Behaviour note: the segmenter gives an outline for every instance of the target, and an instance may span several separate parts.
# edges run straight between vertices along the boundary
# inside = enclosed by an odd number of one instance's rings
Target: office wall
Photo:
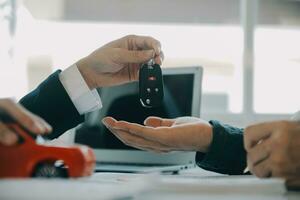
[[[179,23],[207,23],[211,24],[218,23],[223,23],[236,24],[240,22],[238,17],[240,4],[239,0],[155,0],[150,1],[146,0],[84,0],[86,1],[78,0],[23,0],[25,5],[31,12],[35,18],[40,19],[68,20],[73,21],[95,21],[118,22],[136,22]],[[281,24],[300,25],[299,20],[295,20],[300,17],[300,6],[297,0],[260,0],[260,9],[264,11],[259,13],[258,20],[260,24]]]

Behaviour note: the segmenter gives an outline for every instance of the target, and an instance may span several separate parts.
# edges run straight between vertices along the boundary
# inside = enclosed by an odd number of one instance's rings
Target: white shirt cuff
[[[94,111],[98,109],[102,108],[102,103],[99,95],[96,89],[90,90],[84,79],[81,74],[76,65],[77,64],[74,64],[62,72],[59,76],[61,82],[69,96],[80,115],[90,112]]]
[[[52,140],[47,140],[45,141],[47,145],[54,145],[52,146],[61,145],[59,146],[68,145],[74,145],[75,142],[76,128],[73,128],[67,131],[63,134],[57,138],[56,138]]]

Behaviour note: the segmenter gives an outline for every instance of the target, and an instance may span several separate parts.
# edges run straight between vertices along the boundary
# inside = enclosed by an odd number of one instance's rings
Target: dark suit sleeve
[[[60,70],[58,70],[41,83],[37,88],[27,95],[20,100],[21,104],[30,111],[41,117],[51,125],[53,129],[53,132],[47,136],[51,139],[55,138],[59,136],[69,129],[73,128],[84,120],[84,116],[80,115],[75,107],[72,102],[64,88],[59,79]]]
[[[243,170],[245,169],[246,165],[246,153],[243,146],[243,135],[244,129],[237,128],[227,125],[222,124],[219,122],[213,120],[209,122],[213,127],[213,138],[212,143],[210,149],[206,154],[199,152],[197,152],[196,157],[196,161],[197,165],[204,169],[224,174],[235,175],[239,174],[243,174]]]

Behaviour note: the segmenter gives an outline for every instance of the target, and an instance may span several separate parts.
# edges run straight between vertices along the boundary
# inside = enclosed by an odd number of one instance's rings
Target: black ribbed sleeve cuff
[[[246,166],[246,153],[243,146],[243,129],[237,128],[219,123],[218,121],[213,120],[209,122],[213,127],[213,139],[211,144],[210,149],[206,154],[199,152],[197,152],[196,157],[196,162],[198,166],[204,169],[224,174],[228,174],[232,175],[243,174],[243,171]]]

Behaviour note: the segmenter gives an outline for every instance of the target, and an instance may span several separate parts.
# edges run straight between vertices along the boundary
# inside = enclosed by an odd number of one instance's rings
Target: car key
[[[139,92],[141,104],[145,107],[150,108],[159,106],[162,102],[164,96],[163,85],[162,71],[159,64],[155,64],[153,59],[152,58],[149,62],[142,65],[139,72]]]

